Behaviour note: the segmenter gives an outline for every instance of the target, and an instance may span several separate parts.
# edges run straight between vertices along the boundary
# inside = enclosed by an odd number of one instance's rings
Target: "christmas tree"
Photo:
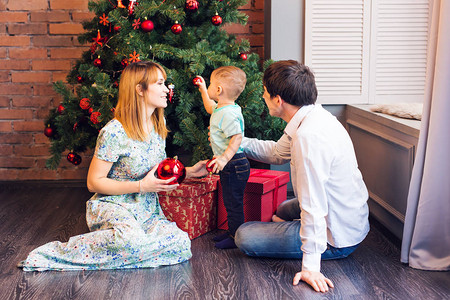
[[[90,50],[86,51],[73,67],[67,77],[68,84],[58,82],[54,84],[55,90],[62,95],[63,101],[57,108],[51,110],[46,125],[45,133],[51,140],[51,156],[47,162],[47,168],[56,169],[61,159],[62,153],[69,149],[67,159],[75,165],[82,161],[78,153],[94,148],[99,130],[114,117],[114,108],[116,103],[121,72],[130,63],[142,60],[153,60],[164,66],[168,77],[166,82],[170,90],[168,106],[165,110],[167,123],[170,133],[167,139],[167,154],[171,156],[187,152],[194,162],[212,157],[208,139],[209,116],[204,109],[200,94],[194,82],[196,74],[203,76],[209,85],[209,76],[215,68],[225,65],[234,65],[244,70],[247,75],[247,86],[237,101],[242,108],[245,121],[245,136],[269,139],[277,139],[281,136],[283,125],[281,120],[270,117],[262,97],[262,75],[259,56],[254,53],[249,53],[250,47],[248,40],[237,41],[235,36],[227,33],[221,26],[226,23],[246,24],[248,16],[238,10],[248,0],[171,0],[149,1],[101,0],[89,2],[89,9],[95,13],[93,20],[82,24],[86,32],[78,37],[82,44],[91,43]]]

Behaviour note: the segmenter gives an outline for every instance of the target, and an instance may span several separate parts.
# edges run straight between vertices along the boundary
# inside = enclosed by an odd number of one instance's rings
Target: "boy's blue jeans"
[[[277,210],[277,216],[288,221],[284,222],[264,222],[254,221],[243,224],[236,233],[235,242],[239,249],[246,254],[250,256],[255,256],[279,258],[302,258],[303,254],[301,249],[302,243],[299,234],[301,225],[300,220],[294,220],[288,216],[300,219],[300,211],[298,201],[296,198],[284,201]],[[359,244],[353,246],[341,248],[336,248],[328,244],[326,251],[322,255],[322,260],[345,258],[349,255],[357,248]]]
[[[243,206],[244,190],[250,174],[250,165],[247,159],[243,153],[236,153],[219,174],[222,188],[222,195],[227,213],[228,227],[228,231],[230,235],[234,236],[239,226],[244,223],[244,213]]]

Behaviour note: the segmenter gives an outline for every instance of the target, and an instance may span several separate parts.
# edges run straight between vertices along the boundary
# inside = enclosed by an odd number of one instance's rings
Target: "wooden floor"
[[[399,249],[374,226],[365,241],[350,257],[339,261],[326,261],[322,263],[322,272],[335,283],[335,288],[324,294],[317,293],[304,283],[297,286],[291,286],[293,275],[300,270],[301,260],[259,259],[247,257],[238,250],[217,250],[211,240],[215,233],[209,233],[192,241],[193,258],[189,261],[175,266],[153,269],[102,271],[56,272],[24,272],[16,267],[17,262],[24,259],[29,251],[47,242],[55,240],[66,241],[71,236],[87,232],[85,221],[85,202],[91,195],[80,183],[0,183],[0,299],[186,299],[409,299],[450,299],[450,274],[446,272],[428,272],[413,269],[399,262]]]

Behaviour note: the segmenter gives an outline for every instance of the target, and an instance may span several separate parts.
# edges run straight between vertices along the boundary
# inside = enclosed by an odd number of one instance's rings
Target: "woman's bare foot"
[[[280,218],[276,215],[273,215],[272,217],[272,221],[275,222],[285,222],[285,220]]]

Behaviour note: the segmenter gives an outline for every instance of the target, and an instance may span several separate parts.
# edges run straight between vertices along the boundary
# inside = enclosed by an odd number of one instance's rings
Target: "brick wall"
[[[49,109],[57,106],[62,98],[52,90],[52,82],[64,79],[75,61],[88,46],[78,44],[77,37],[83,30],[81,23],[84,20],[91,20],[94,15],[87,10],[88,0],[0,0],[0,180],[22,180],[85,179],[92,152],[82,154],[83,162],[78,166],[73,165],[63,158],[57,171],[45,169],[45,162],[49,155],[49,139],[43,134],[44,121],[48,114]],[[240,9],[250,16],[247,26],[235,25],[227,25],[227,31],[250,41],[253,51],[264,57],[263,0],[251,0]]]

